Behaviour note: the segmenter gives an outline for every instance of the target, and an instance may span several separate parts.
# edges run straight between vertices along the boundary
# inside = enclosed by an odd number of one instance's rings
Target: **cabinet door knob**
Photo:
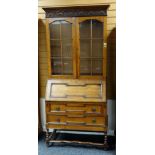
[[[96,123],[96,118],[93,118],[92,121],[92,123]]]
[[[56,107],[55,109],[56,111],[60,111],[60,107]]]
[[[60,118],[58,118],[57,117],[56,122],[60,122]]]

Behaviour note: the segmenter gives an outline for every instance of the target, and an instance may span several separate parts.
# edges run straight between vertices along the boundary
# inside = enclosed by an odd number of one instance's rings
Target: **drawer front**
[[[52,113],[64,113],[65,115],[72,114],[78,115],[82,114],[80,115],[85,114],[95,114],[100,115],[98,114],[106,115],[106,110],[105,106],[100,104],[101,105],[91,104],[81,104],[77,103],[69,104],[58,103],[60,104],[52,103],[51,104],[47,104],[47,112]]]
[[[55,124],[70,125],[84,125],[99,126],[105,126],[106,124],[106,118],[104,117],[84,117],[78,118],[80,117],[75,117],[59,116],[51,115],[47,115],[47,122],[50,124]]]
[[[107,132],[107,126],[90,126],[86,125],[88,126],[84,125],[77,125],[79,126],[75,125],[71,125],[59,124],[48,124],[45,126],[49,129],[59,129],[63,130],[61,129],[66,130],[71,130],[86,131],[94,131],[99,132],[97,131],[105,132],[103,131]]]

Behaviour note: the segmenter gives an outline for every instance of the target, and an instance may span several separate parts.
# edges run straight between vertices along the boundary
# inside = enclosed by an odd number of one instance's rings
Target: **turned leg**
[[[56,139],[56,131],[58,130],[54,129],[52,135],[51,139],[54,140]]]
[[[106,151],[109,147],[108,142],[108,137],[107,133],[105,133],[104,138],[104,148]]]
[[[50,136],[49,139],[49,141],[51,140],[55,140],[56,138],[56,129],[53,129],[53,131]],[[48,145],[52,146],[54,143],[55,142],[48,142],[51,143]]]
[[[53,145],[54,143],[55,142],[50,142],[50,140],[55,140],[56,138],[56,129],[53,129],[53,132],[49,134],[49,131],[47,134],[46,139],[46,143],[48,147]]]
[[[46,134],[46,138],[45,139],[47,147],[48,145],[49,147],[49,141],[48,143],[49,137],[49,129],[47,129]]]

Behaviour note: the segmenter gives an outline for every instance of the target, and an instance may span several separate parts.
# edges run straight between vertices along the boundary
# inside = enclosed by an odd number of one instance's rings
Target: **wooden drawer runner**
[[[48,106],[47,108],[47,112],[52,113],[58,113],[73,114],[97,114],[97,115],[99,114],[106,115],[106,113],[105,106],[100,104],[101,105],[85,104],[80,104],[82,105],[78,104],[56,104],[52,103],[47,105]]]
[[[47,122],[50,124],[54,124],[69,125],[75,125],[73,126],[77,125],[86,126],[84,125],[88,126],[86,125],[97,126],[105,126],[106,122],[106,118],[104,117],[84,117],[78,118],[80,117],[75,117],[59,116],[51,115],[47,115]]]

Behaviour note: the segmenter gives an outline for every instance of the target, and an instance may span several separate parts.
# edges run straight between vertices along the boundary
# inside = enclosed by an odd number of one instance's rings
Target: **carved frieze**
[[[45,10],[46,14],[46,18],[64,17],[77,17],[92,16],[105,16],[107,15],[107,11],[108,5],[104,6],[97,6],[89,7],[91,6],[87,7],[89,6],[81,7],[71,7],[55,8],[42,8]]]

